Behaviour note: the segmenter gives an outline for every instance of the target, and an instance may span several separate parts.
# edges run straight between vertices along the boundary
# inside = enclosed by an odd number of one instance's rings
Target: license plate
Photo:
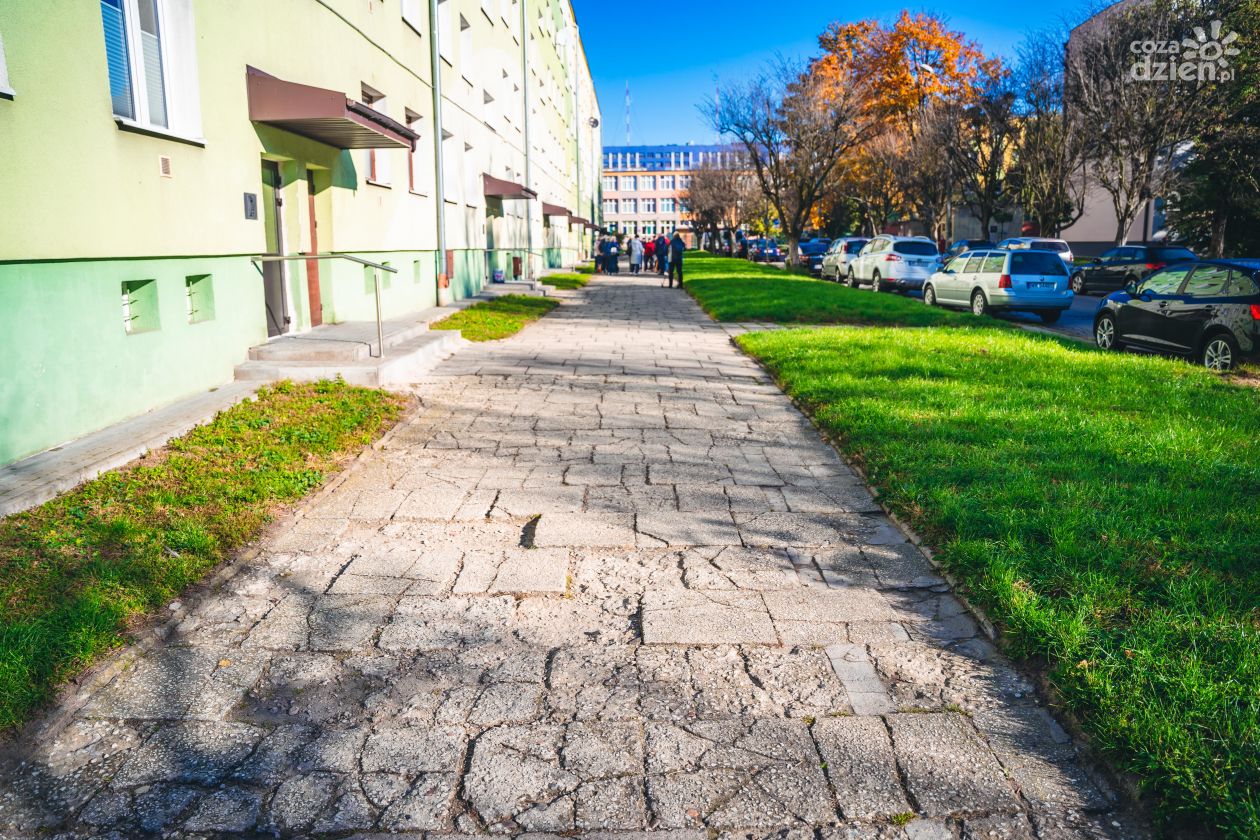
[[[1028,282],[1027,287],[1034,289],[1045,289],[1054,288],[1055,283],[1049,282]]]

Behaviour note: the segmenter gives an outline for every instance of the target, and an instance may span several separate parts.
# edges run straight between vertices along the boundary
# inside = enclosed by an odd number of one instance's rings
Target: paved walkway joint
[[[763,373],[686,297],[649,279],[598,280],[514,340],[465,349],[416,387],[423,409],[214,594],[197,599],[172,635],[92,694],[53,737],[16,746],[0,783],[0,826],[11,835],[128,836],[152,831],[204,837],[232,833],[601,836],[867,838],[1114,838],[1144,836],[1021,677],[989,643],[934,569],[880,512],[859,480]]]

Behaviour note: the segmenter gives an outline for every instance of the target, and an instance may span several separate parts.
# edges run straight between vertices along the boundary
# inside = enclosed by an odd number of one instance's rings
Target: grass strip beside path
[[[385,392],[351,387],[337,381],[312,384],[280,383],[260,390],[257,397],[220,413],[215,419],[128,466],[106,474],[36,508],[0,520],[0,729],[20,724],[66,680],[124,641],[129,625],[160,609],[246,542],[256,538],[277,509],[314,489],[347,457],[379,437],[400,415],[406,400]]]
[[[950,325],[964,327],[995,326],[1001,323],[989,318],[977,318],[969,313],[927,307],[918,300],[891,293],[878,294],[866,289],[851,289],[840,284],[789,273],[774,266],[696,252],[685,257],[685,287],[709,315],[719,321],[812,324],[842,324],[919,326]]]
[[[1038,661],[1099,745],[1122,767],[1143,777],[1173,834],[1208,827],[1212,836],[1260,837],[1260,403],[1255,392],[1178,361],[1130,354],[1108,354],[1068,342],[1008,329],[870,329],[791,330],[745,334],[738,339],[863,467],[885,501],[936,546],[939,559],[1006,632],[1015,654]]]
[[[575,290],[583,287],[590,282],[591,275],[582,273],[559,273],[545,276],[541,280],[544,284],[560,290]]]
[[[542,317],[560,304],[554,299],[521,295],[504,295],[491,300],[475,304],[431,325],[431,329],[448,330],[460,330],[465,339],[478,342],[502,339],[514,335],[530,323]]]

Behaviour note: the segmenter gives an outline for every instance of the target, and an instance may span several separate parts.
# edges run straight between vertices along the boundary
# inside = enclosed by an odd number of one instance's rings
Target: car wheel
[[[1038,313],[1043,323],[1053,324],[1059,321],[1062,314],[1060,310],[1043,310]]]
[[[877,293],[883,291],[881,277],[878,271],[874,271],[872,277],[872,291]]]
[[[934,288],[930,285],[924,287],[923,298],[924,304],[930,307],[936,306],[937,302]]]
[[[854,270],[850,268],[847,275],[847,286],[854,289],[858,288],[858,282]]]
[[[1074,294],[1086,294],[1087,292],[1085,281],[1083,276],[1080,272],[1073,274],[1070,280],[1070,286]]]
[[[1230,333],[1219,333],[1209,337],[1204,345],[1201,358],[1202,363],[1207,369],[1218,372],[1225,372],[1231,370],[1236,363],[1239,353],[1239,347],[1237,342]]]
[[[1108,313],[1104,313],[1096,321],[1094,332],[1096,344],[1101,350],[1118,350],[1123,349],[1118,337],[1114,316]]]
[[[978,289],[973,292],[971,300],[971,310],[974,315],[979,316],[983,316],[987,314],[989,309],[987,299],[982,291]]]

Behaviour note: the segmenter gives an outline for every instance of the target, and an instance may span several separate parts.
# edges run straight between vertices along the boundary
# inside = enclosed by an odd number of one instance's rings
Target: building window
[[[191,0],[100,0],[111,99],[113,114],[123,123],[151,129],[161,129],[190,137],[200,134],[200,124]]]
[[[0,38],[0,98],[9,99],[13,99],[15,94],[11,86],[8,75],[3,42],[2,38]]]
[[[417,174],[420,169],[420,163],[417,159],[420,144],[418,138],[414,147],[407,152],[408,172],[408,186],[410,191],[414,193],[420,193]],[[421,116],[410,109],[404,109],[405,120],[407,127],[418,135],[420,131]]]
[[[656,213],[656,199],[650,198],[646,198],[642,200],[642,213]]]
[[[665,213],[673,213],[675,210],[675,200],[672,198],[662,198],[660,201],[660,212]]]
[[[671,191],[675,189],[675,179],[673,175],[667,176],[660,176],[660,189],[664,191]]]
[[[677,177],[678,188],[684,190],[690,187],[692,180],[692,176],[688,175],[681,175]]]
[[[390,185],[390,173],[388,149],[367,149],[367,182],[382,185]],[[379,113],[385,114],[385,95],[363,83],[361,87],[361,102]]]
[[[421,0],[401,0],[401,15],[404,22],[409,26],[418,34],[422,34],[424,27],[423,15],[425,7]]]
[[[637,212],[637,199],[629,198],[624,198],[620,200],[619,207],[619,212],[622,214],[633,214]]]
[[[603,204],[603,210],[606,215],[611,215],[617,212],[617,199],[604,199]]]
[[[189,276],[185,277],[186,311],[188,323],[193,324],[214,320],[215,315],[212,277],[208,274]]]
[[[160,326],[158,315],[157,284],[155,278],[146,280],[126,281],[121,284],[123,324],[125,332],[130,335],[158,330]]]
[[[656,176],[648,176],[641,176],[640,181],[640,186],[643,191],[656,191]]]
[[[637,188],[636,183],[636,176],[622,176],[619,180],[619,189],[622,191],[636,191]]]
[[[439,50],[441,57],[451,64],[454,63],[453,53],[454,47],[454,0],[437,0],[438,4],[437,9]]]
[[[648,236],[653,236],[656,232],[656,223],[653,221],[645,221],[641,226],[643,235]]]
[[[602,186],[605,191],[612,191],[616,190],[616,178],[613,176],[604,176],[602,179]]]

